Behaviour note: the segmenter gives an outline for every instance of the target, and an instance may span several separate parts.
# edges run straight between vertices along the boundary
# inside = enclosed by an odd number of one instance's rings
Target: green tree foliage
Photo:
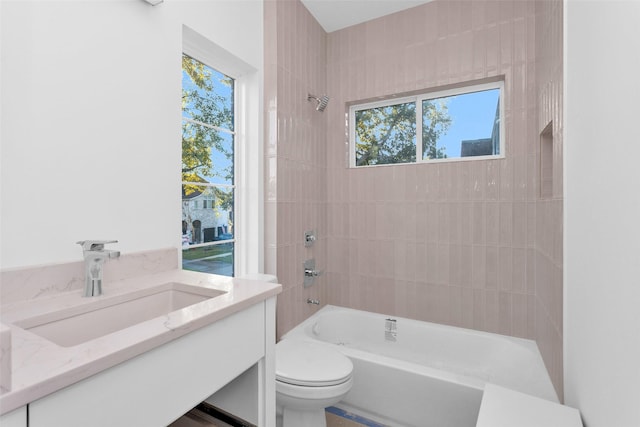
[[[415,136],[416,132],[415,115],[415,103],[405,103],[395,105],[356,111],[356,166],[395,163],[415,162]]]
[[[182,130],[182,181],[192,183],[207,182],[206,177],[221,177],[230,183],[233,178],[233,147],[225,140],[220,131],[193,122],[183,121]],[[216,93],[214,79],[218,78],[222,85],[233,86],[233,81],[229,78],[218,73],[214,74],[211,69],[200,62],[183,54],[182,61],[182,69],[190,81],[183,82],[182,95],[182,103],[183,115],[198,122],[225,129],[233,130],[233,105],[223,95]],[[231,209],[233,201],[233,194],[215,187],[210,190],[215,193],[216,207],[227,210]],[[231,166],[227,167],[214,166],[212,159],[212,150],[217,151],[230,160]],[[190,184],[183,184],[183,196],[188,196],[194,193],[203,191],[202,186]]]
[[[414,102],[356,111],[356,166],[381,164],[408,163],[416,161],[416,106]],[[451,119],[445,102],[440,100],[435,101],[427,100],[423,102],[423,130],[422,134],[423,154],[424,158],[446,158],[444,147],[437,148],[437,139],[446,133],[451,123]]]
[[[434,159],[447,158],[444,147],[437,147],[437,142],[440,137],[446,134],[453,121],[448,113],[448,108],[445,100],[439,100],[427,100],[423,101],[423,128],[422,130],[423,158],[428,159]]]

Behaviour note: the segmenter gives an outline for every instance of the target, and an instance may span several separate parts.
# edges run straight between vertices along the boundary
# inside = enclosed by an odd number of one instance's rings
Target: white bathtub
[[[535,342],[517,338],[328,305],[282,337],[327,343],[348,356],[354,362],[354,386],[338,407],[364,415],[390,426],[409,427],[475,427],[484,385],[488,382],[556,402],[557,397]],[[395,325],[395,333],[384,332]],[[389,317],[396,322],[386,322]]]

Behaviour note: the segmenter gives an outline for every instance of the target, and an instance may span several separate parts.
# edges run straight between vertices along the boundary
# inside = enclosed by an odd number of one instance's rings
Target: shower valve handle
[[[321,275],[323,271],[311,269],[305,269],[304,272],[305,276],[310,277],[317,277]]]

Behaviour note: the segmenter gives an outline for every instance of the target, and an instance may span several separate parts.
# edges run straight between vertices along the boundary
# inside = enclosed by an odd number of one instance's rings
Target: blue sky
[[[469,140],[492,137],[491,136],[500,89],[493,89],[485,91],[455,96],[448,98],[448,111],[452,121],[451,125],[446,135],[442,136],[437,143],[438,147],[444,146],[448,157],[460,157],[460,142],[463,140]]]

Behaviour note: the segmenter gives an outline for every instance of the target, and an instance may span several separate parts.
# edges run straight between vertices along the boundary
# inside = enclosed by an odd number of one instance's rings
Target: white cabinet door
[[[29,408],[29,427],[109,427],[118,426],[155,427],[168,425],[264,357],[265,349],[265,303],[261,302],[253,306],[93,376],[32,403]]]
[[[0,416],[0,426],[5,427],[27,427],[27,416],[26,405],[8,413]]]

